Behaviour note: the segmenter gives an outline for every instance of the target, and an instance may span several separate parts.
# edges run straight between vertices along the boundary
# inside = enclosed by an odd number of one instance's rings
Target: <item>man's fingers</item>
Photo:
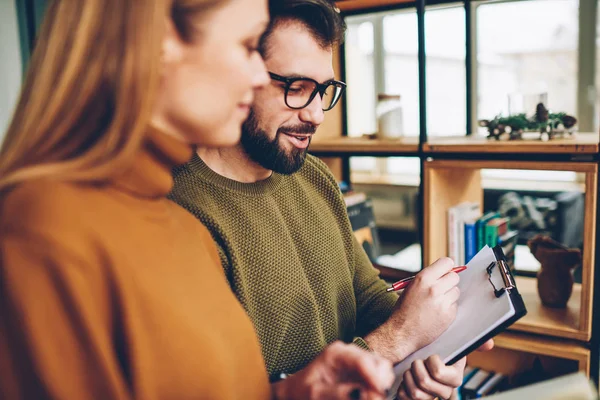
[[[460,280],[460,278],[458,274],[454,272],[450,271],[439,279],[434,283],[434,289],[436,293],[443,294],[447,293],[457,287]]]
[[[436,381],[444,385],[452,387],[452,388],[460,386],[462,382],[464,372],[464,368],[466,360],[464,357],[451,366],[446,366],[442,361],[438,355],[433,355],[425,360],[424,363],[431,377]]]
[[[425,268],[416,276],[421,275],[423,279],[427,279],[432,281],[436,281],[451,270],[455,265],[454,261],[451,258],[445,257],[437,260],[432,264],[426,268]]]
[[[459,286],[455,286],[447,292],[445,293],[444,298],[446,302],[448,305],[452,305],[458,302],[461,293],[459,288],[457,287]]]
[[[417,360],[412,363],[411,368],[413,377],[416,384],[423,392],[427,393],[433,397],[441,397],[445,399],[450,397],[454,388],[441,383],[435,380],[429,373],[422,360]]]
[[[335,367],[337,371],[343,371],[344,376],[339,378],[352,379],[354,384],[358,384],[363,385],[367,388],[377,392],[383,393],[392,385],[394,378],[392,366],[390,361],[373,353],[368,352],[353,345],[336,342],[325,348],[325,354],[328,364]]]
[[[488,351],[494,348],[494,343],[493,339],[490,339],[482,345],[476,350],[481,351]]]
[[[398,393],[398,397],[401,398],[400,396],[403,389],[407,398],[414,400],[426,400],[431,399],[434,397],[420,389],[416,383],[413,377],[411,368],[404,373],[403,377],[403,381]]]

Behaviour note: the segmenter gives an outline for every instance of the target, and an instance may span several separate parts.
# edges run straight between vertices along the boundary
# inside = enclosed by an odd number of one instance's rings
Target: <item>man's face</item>
[[[283,174],[295,173],[303,164],[312,136],[324,119],[324,114],[321,96],[317,94],[307,107],[298,110],[287,107],[285,100],[285,83],[271,79],[270,84],[256,90],[255,97],[250,116],[243,126],[241,144],[251,158],[265,168]],[[284,77],[304,77],[311,78],[321,83],[334,79],[332,63],[332,50],[322,48],[305,26],[297,22],[284,22],[275,27],[268,41],[268,53],[265,61],[268,71]]]

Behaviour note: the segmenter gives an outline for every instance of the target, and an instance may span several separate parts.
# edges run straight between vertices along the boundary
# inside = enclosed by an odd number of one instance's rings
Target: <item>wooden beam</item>
[[[336,2],[337,7],[342,11],[352,11],[364,9],[369,9],[377,7],[397,5],[398,4],[414,3],[414,0],[340,0]]]

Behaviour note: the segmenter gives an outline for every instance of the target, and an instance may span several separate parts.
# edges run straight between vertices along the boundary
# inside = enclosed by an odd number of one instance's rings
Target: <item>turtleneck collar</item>
[[[114,185],[121,189],[140,197],[155,198],[164,197],[171,191],[173,184],[172,171],[174,167],[185,163],[191,158],[193,151],[192,146],[156,129],[150,129],[147,134],[130,168],[115,178]]]

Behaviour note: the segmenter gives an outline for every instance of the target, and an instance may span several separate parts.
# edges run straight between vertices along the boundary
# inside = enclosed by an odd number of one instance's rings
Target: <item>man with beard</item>
[[[441,259],[421,272],[399,300],[397,294],[386,292],[386,286],[354,237],[348,218],[344,201],[334,178],[323,162],[306,153],[312,137],[324,119],[324,113],[335,106],[346,85],[334,79],[331,48],[342,39],[345,26],[342,19],[328,0],[274,0],[270,2],[271,22],[260,46],[272,83],[258,90],[244,127],[241,142],[237,147],[217,150],[200,148],[188,164],[174,171],[175,183],[171,198],[195,215],[211,232],[216,242],[227,279],[255,326],[269,373],[273,378],[298,371],[320,353],[327,344],[339,339],[372,350],[396,362],[436,339],[454,319],[459,296],[458,275],[450,271],[454,264],[449,258]],[[417,361],[405,375],[400,397],[421,398],[448,397],[462,381],[464,360],[446,367],[436,355],[424,361]]]

